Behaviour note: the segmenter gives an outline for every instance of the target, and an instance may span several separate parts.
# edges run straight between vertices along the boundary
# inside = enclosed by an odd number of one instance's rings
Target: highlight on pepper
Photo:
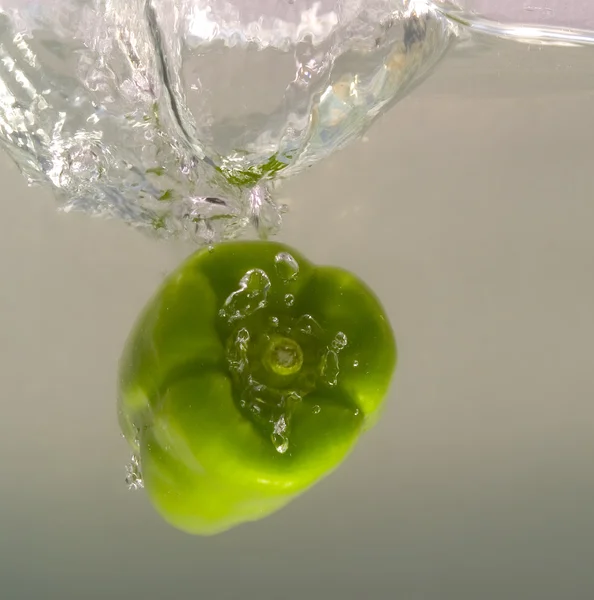
[[[120,426],[133,451],[146,490],[154,507],[170,525],[192,534],[211,535],[272,514],[333,471],[351,451],[360,435],[377,421],[396,365],[396,346],[390,323],[378,299],[362,281],[343,269],[312,264],[297,251],[277,242],[229,242],[196,252],[171,274],[146,306],[129,337],[120,362],[118,405]]]

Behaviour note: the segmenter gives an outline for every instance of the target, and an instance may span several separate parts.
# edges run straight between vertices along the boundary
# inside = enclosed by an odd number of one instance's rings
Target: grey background
[[[533,48],[500,44],[448,58],[432,78],[376,125],[367,138],[287,185],[282,193],[291,206],[281,237],[318,261],[345,266],[364,277],[384,301],[399,339],[400,365],[383,419],[334,475],[275,516],[215,538],[193,538],[169,528],[153,513],[143,493],[126,491],[123,469],[129,455],[117,429],[114,398],[116,361],[132,321],[162,277],[192,249],[185,245],[150,241],[122,224],[57,213],[48,191],[30,190],[9,162],[2,162],[3,208],[0,241],[0,375],[3,389],[0,425],[0,597],[4,599],[260,599],[545,600],[594,598],[594,435],[594,317],[594,188],[592,156],[594,62],[590,51]]]

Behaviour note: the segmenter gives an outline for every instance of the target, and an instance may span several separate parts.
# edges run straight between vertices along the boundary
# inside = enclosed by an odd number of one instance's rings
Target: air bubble
[[[353,363],[353,367],[357,367],[359,366],[359,362],[358,360],[354,360]]]
[[[299,265],[292,255],[285,252],[281,252],[275,256],[275,266],[278,275],[285,283],[296,279],[299,273]]]
[[[272,436],[272,440],[276,450],[278,452],[283,455],[288,449],[289,445],[289,441],[286,437],[273,434]]]
[[[287,429],[287,424],[284,416],[282,416],[274,423],[274,430],[272,436],[272,440],[274,444],[277,451],[282,454],[286,452],[288,448],[289,444],[288,439],[286,435]]]
[[[339,365],[337,353],[330,349],[323,357],[322,362],[321,374],[326,383],[331,386],[335,386],[337,383],[339,372]]]
[[[126,469],[127,474],[125,480],[129,490],[136,490],[144,488],[144,484],[141,471],[139,457],[135,454],[133,454],[128,465],[127,464]]]
[[[220,311],[220,316],[227,319],[229,323],[247,317],[265,306],[270,285],[270,280],[267,274],[261,269],[252,269],[245,274],[240,281],[240,285],[239,289],[231,294],[226,300],[223,307]]]
[[[250,335],[249,331],[245,328],[241,328],[238,332],[236,337],[236,341],[240,344],[242,345],[247,344],[247,343],[250,339]]]
[[[315,405],[312,409],[312,412],[315,414],[319,414],[321,410],[321,407],[319,405]]]
[[[290,391],[283,399],[286,405],[289,408],[293,406],[302,400],[302,398],[300,394],[294,391]]]
[[[233,373],[238,374],[243,373],[248,364],[248,359],[247,355],[248,351],[248,345],[250,338],[250,332],[245,328],[241,328],[236,334],[234,339],[228,350],[227,356],[229,368]]]
[[[309,335],[316,337],[320,337],[323,332],[321,327],[313,317],[309,314],[305,314],[300,317],[297,322],[297,326],[300,332]]]
[[[295,298],[292,294],[286,294],[284,299],[287,306],[291,307],[294,304]]]
[[[331,345],[333,349],[337,352],[339,352],[346,346],[348,342],[347,337],[344,333],[339,331],[336,335]]]

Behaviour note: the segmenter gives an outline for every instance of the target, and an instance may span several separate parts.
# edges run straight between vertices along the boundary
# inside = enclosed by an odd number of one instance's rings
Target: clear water
[[[256,230],[262,237],[279,229],[283,208],[274,201],[275,186],[360,137],[372,122],[425,78],[455,42],[472,42],[473,32],[539,43],[590,44],[594,34],[576,30],[498,25],[450,4],[408,0],[326,0],[318,2],[262,0],[256,4],[219,0],[61,0],[57,3],[15,0],[0,0],[0,141],[31,183],[53,186],[63,210],[118,218],[158,235],[185,237],[204,244]]]

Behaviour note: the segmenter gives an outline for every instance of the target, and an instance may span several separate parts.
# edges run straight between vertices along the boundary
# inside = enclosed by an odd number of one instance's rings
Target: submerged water
[[[594,33],[550,28],[499,26],[448,4],[401,0],[293,2],[262,0],[256,4],[214,0],[62,0],[57,4],[17,0],[0,0],[0,141],[31,182],[53,186],[63,209],[117,218],[160,235],[189,237],[203,244],[236,236],[253,227],[263,236],[279,227],[283,208],[274,202],[274,186],[358,138],[377,117],[424,79],[452,46],[462,40],[471,43],[475,32],[533,42],[587,44],[594,40]]]
[[[383,419],[336,475],[281,514],[214,540],[188,539],[165,525],[151,509],[145,492],[127,493],[122,463],[127,451],[114,416],[114,366],[132,321],[160,281],[190,252],[186,244],[155,244],[121,227],[77,216],[55,217],[49,195],[37,189],[26,195],[12,169],[4,169],[3,293],[4,387],[0,470],[2,477],[0,596],[8,600],[139,597],[145,600],[183,600],[201,595],[211,600],[258,597],[264,600],[403,598],[410,600],[556,600],[594,597],[594,503],[592,413],[593,266],[591,146],[594,61],[589,49],[540,48],[471,35],[452,48],[418,90],[383,116],[365,143],[356,143],[288,181],[276,192],[292,202],[280,237],[325,264],[338,264],[362,276],[380,296],[395,326],[402,350],[402,362]],[[130,483],[138,482],[138,468],[131,464]]]

